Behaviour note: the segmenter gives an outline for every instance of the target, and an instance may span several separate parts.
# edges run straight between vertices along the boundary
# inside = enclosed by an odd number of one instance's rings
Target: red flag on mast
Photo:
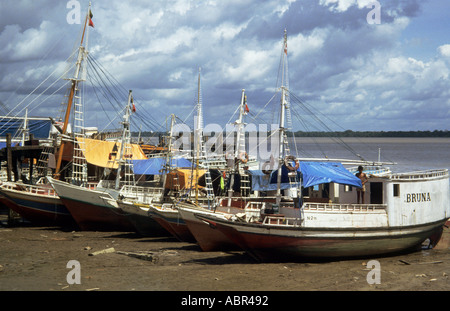
[[[89,12],[89,26],[93,27],[94,29],[94,24],[92,20],[93,15],[90,9]]]
[[[133,97],[131,97],[132,109],[133,114],[135,111],[136,113],[136,108],[134,102]]]

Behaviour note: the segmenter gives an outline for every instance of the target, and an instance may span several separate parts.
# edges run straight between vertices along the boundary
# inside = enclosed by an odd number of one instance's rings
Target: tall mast
[[[243,117],[245,113],[245,108],[246,100],[245,89],[242,89],[241,99],[239,113],[239,117],[236,123],[237,127],[236,146],[235,154],[235,158],[238,158],[241,152],[245,152],[245,136],[243,132],[244,126]]]
[[[198,190],[199,168],[200,156],[203,160],[203,165],[206,169],[205,176],[205,189],[209,208],[215,208],[214,195],[211,177],[209,170],[208,160],[203,139],[203,117],[201,97],[200,76],[200,67],[199,69],[198,82],[197,105],[197,117],[196,124],[195,135],[196,143],[195,141],[196,163],[196,170],[195,193],[195,200],[198,205],[199,188]]]
[[[122,165],[127,166],[127,160],[126,158],[132,155],[131,145],[130,138],[130,117],[132,98],[132,92],[130,89],[129,93],[127,105],[125,111],[125,113],[122,124],[123,124],[123,128],[121,142],[118,165],[116,180],[115,184],[115,188],[119,190],[120,184],[120,179],[122,171]],[[135,182],[127,178],[133,173],[126,169],[125,173],[125,177],[124,184],[131,184]]]
[[[287,32],[285,28],[284,33],[284,38],[282,54],[281,61],[281,74],[282,78],[281,83],[280,117],[279,132],[279,162],[277,176],[277,186],[276,203],[280,205],[281,199],[281,185],[282,169],[284,162],[285,157],[290,154],[290,148],[288,143],[286,131],[292,128],[292,124],[290,111],[289,88],[288,70],[287,53]],[[294,138],[294,142],[296,149],[297,149],[295,140]]]
[[[195,202],[198,203],[198,195],[199,191],[198,187],[199,167],[201,147],[202,133],[203,129],[202,128],[202,112],[201,93],[200,76],[201,68],[199,68],[198,78],[197,99],[197,117],[195,127],[195,142],[196,164],[196,170],[195,193]]]
[[[284,33],[284,39],[282,55],[282,77],[281,86],[284,86],[286,91],[285,94],[285,103],[286,101],[285,110],[285,116],[286,120],[285,121],[286,125],[285,126],[287,131],[292,130],[292,119],[290,106],[289,83],[288,63],[287,50],[287,31],[285,28]],[[290,152],[290,148],[288,144],[287,133],[285,133],[285,144],[286,152]],[[295,147],[295,154],[298,154],[296,139],[292,139]],[[294,134],[291,135],[294,136]]]
[[[170,169],[170,164],[172,152],[173,129],[175,121],[175,115],[171,113],[171,121],[169,134],[168,141],[168,145],[166,157],[166,162],[164,168],[164,172],[162,176],[163,180],[162,184],[162,188],[165,189],[167,179],[167,175]],[[163,201],[164,195],[164,190],[161,198],[161,202]]]
[[[54,177],[55,179],[59,179],[60,175],[60,171],[65,144],[64,136],[66,135],[73,102],[78,92],[78,88],[77,87],[80,80],[79,77],[82,66],[82,62],[87,56],[87,45],[83,47],[83,43],[86,32],[87,28],[87,24],[89,16],[90,10],[91,5],[89,4],[88,12],[85,19],[83,32],[80,44],[78,51],[78,55],[76,63],[76,66],[73,78],[69,79],[71,81],[71,85],[64,119],[64,122],[61,134],[61,144],[58,152],[55,172]]]
[[[280,204],[281,200],[281,177],[283,168],[285,152],[289,151],[289,147],[287,143],[286,131],[285,118],[285,113],[288,117],[288,123],[290,123],[289,103],[288,99],[287,90],[289,81],[288,77],[287,64],[287,32],[285,28],[284,32],[283,49],[281,56],[281,86],[280,115],[279,138],[279,153],[278,164],[277,185],[276,204]]]
[[[277,179],[277,185],[276,204],[280,204],[281,200],[281,186],[282,168],[284,161],[284,154],[285,150],[284,149],[285,127],[285,123],[286,97],[285,88],[283,85],[281,88],[281,107],[280,114],[279,137],[279,161]]]
[[[230,178],[230,183],[228,193],[228,206],[231,206],[232,194],[233,196],[234,178],[236,167],[239,170],[240,161],[239,160],[242,152],[245,152],[245,134],[243,133],[244,125],[243,118],[245,111],[246,100],[245,89],[242,89],[240,106],[239,109],[239,117],[235,124],[237,127],[236,141],[236,145],[234,157],[234,163]]]
[[[25,141],[28,131],[28,119],[27,115],[28,113],[28,109],[25,110],[25,116],[22,131],[22,146],[25,146]]]

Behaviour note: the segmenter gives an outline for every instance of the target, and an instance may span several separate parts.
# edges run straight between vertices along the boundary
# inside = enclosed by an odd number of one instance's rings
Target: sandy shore
[[[448,228],[444,229],[443,239],[435,249],[425,249],[412,253],[385,257],[375,258],[380,264],[380,284],[368,284],[367,277],[371,270],[366,265],[370,259],[352,259],[329,262],[284,262],[258,263],[243,252],[202,252],[196,244],[180,242],[170,236],[152,237],[143,237],[134,233],[114,232],[95,232],[75,231],[49,227],[38,227],[22,222],[10,227],[6,226],[6,215],[1,215],[2,224],[0,228],[0,291],[7,291],[412,291],[450,291],[450,232]],[[70,260],[76,260],[80,266],[80,284],[68,284],[67,275],[74,271],[74,266],[66,267]]]

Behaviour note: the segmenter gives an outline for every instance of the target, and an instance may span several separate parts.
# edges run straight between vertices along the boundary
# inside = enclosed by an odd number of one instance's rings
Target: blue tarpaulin
[[[160,175],[163,173],[163,169],[166,164],[166,158],[150,158],[143,160],[133,160],[133,166],[135,174],[144,175]],[[192,163],[188,160],[184,158],[173,158],[170,162],[172,167],[183,167],[187,168],[192,166]]]
[[[302,186],[306,188],[320,184],[333,182],[334,183],[349,185],[361,188],[362,186],[360,179],[345,169],[341,163],[329,162],[300,162],[300,166],[297,173],[302,175]],[[252,170],[248,172],[252,175],[252,190],[260,191],[277,190],[277,177],[278,171],[276,170],[267,175],[260,170]],[[287,189],[293,187],[289,182],[287,175],[288,171],[283,165],[282,170],[281,189]]]
[[[345,169],[341,163],[331,162],[300,162],[300,166],[299,169],[303,176],[303,185],[305,188],[320,184],[333,182],[334,183],[349,185],[354,186],[360,188],[362,187],[361,180],[346,169]]]
[[[277,190],[277,184],[278,170],[275,170],[268,174],[265,173],[260,170],[251,170],[247,171],[252,175],[252,190],[257,191],[264,191]],[[288,169],[284,166],[282,166],[282,170],[281,179],[280,189],[288,189],[293,187],[293,185],[289,183],[288,173]],[[296,173],[300,176],[299,172]]]

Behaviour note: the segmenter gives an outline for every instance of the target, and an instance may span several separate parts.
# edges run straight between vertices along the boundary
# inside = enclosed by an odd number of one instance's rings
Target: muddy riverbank
[[[242,251],[224,252],[202,252],[196,244],[180,242],[171,236],[145,237],[129,232],[100,232],[78,231],[49,227],[39,227],[20,222],[12,226],[7,226],[4,214],[0,231],[0,291],[7,291],[412,291],[446,291],[450,289],[450,230],[445,228],[442,240],[435,249],[425,249],[412,253],[376,258],[380,265],[379,282],[369,284],[368,275],[374,268],[367,265],[370,259],[350,259],[327,262],[282,262],[258,263]],[[72,259],[79,263],[79,283],[72,284],[75,277],[75,266],[67,266]],[[371,273],[372,281],[376,277]]]

